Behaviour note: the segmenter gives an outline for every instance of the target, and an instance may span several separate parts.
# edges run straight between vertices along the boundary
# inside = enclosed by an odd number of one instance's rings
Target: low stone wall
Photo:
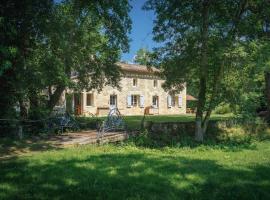
[[[195,130],[195,122],[157,122],[147,121],[145,122],[144,123],[144,128],[148,130],[150,133],[155,134],[168,134],[177,136],[184,135],[194,136]],[[219,121],[221,120],[218,121],[210,121],[208,126],[207,135],[211,136],[216,135],[226,128],[230,128],[236,125],[242,124],[234,120],[227,120]],[[246,124],[244,125],[249,127],[249,129],[253,129],[252,127],[256,124],[252,123],[254,124]]]
[[[148,130],[150,133],[157,134],[161,134],[165,133],[175,135],[194,135],[195,125],[195,123],[193,122],[158,122],[146,121],[144,124],[144,128]]]

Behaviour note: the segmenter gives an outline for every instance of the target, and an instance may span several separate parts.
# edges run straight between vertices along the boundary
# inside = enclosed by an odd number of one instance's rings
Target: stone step
[[[128,138],[127,134],[124,132],[113,132],[105,133],[102,137],[98,138],[97,135],[97,133],[93,134],[93,132],[89,133],[84,132],[82,133],[79,132],[79,133],[70,134],[70,136],[66,136],[64,139],[63,137],[61,143],[64,145],[76,145],[95,144],[102,144],[118,142],[122,141]]]
[[[118,142],[126,140],[128,137],[129,136],[125,133],[113,133],[115,134],[105,135],[97,141],[99,144],[103,144],[110,143]]]

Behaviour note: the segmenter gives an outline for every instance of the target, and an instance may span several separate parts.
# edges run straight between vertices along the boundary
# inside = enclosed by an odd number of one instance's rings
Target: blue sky
[[[158,46],[157,45],[152,39],[153,35],[152,36],[153,21],[155,17],[153,11],[148,11],[142,10],[142,7],[145,2],[145,0],[131,0],[130,3],[132,7],[132,9],[130,13],[130,15],[132,22],[132,28],[131,33],[129,36],[131,40],[130,45],[130,51],[127,53],[122,54],[121,60],[125,61],[132,62],[134,56],[139,48],[147,48],[150,50],[154,47]]]

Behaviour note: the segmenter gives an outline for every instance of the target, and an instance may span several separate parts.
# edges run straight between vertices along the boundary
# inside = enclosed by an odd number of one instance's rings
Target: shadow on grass
[[[0,159],[2,159],[10,157],[14,157],[21,154],[29,152],[36,152],[55,149],[60,149],[61,147],[55,144],[48,140],[39,138],[35,138],[31,137],[24,139],[21,140],[9,137],[4,137],[6,138],[1,138],[0,143]]]
[[[207,199],[270,199],[270,166],[258,165],[253,167],[241,166],[234,168],[226,168],[220,165],[214,160],[193,159],[184,157],[160,156],[150,154],[136,153],[125,154],[119,153],[106,153],[98,155],[86,156],[79,158],[73,156],[56,160],[48,158],[45,161],[41,159],[32,160],[28,159],[8,161],[1,163],[0,170],[0,199],[118,199]]]

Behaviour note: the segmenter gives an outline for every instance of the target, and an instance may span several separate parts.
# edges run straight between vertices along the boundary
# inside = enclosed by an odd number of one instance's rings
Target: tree
[[[149,65],[151,61],[151,52],[146,48],[140,48],[136,53],[134,60],[135,63],[142,65]]]
[[[66,1],[55,6],[45,36],[39,43],[39,47],[33,56],[33,65],[38,65],[44,77],[44,86],[48,89],[54,87],[55,91],[49,93],[48,109],[52,110],[62,93],[67,87],[79,90],[82,89],[96,89],[101,90],[104,85],[109,84],[117,87],[120,76],[118,67],[115,63],[120,59],[120,53],[128,49],[128,41],[127,34],[130,29],[130,19],[128,15],[129,7],[128,1],[110,1],[109,4],[102,1],[92,1],[88,4],[83,1],[73,0],[75,1]],[[71,73],[76,73],[78,82],[75,83],[71,78]]]
[[[18,0],[8,0],[0,2],[0,29],[1,27],[0,37],[0,104],[2,108],[0,112],[0,117],[7,117],[13,113],[14,113],[14,106],[18,101],[21,112],[21,117],[26,117],[26,108],[24,102],[28,89],[26,79],[27,76],[31,76],[31,72],[26,65],[26,61],[31,54],[37,38],[41,37],[44,25],[53,5],[53,0],[29,1],[25,2]]]
[[[241,60],[244,56],[237,53],[242,52],[243,44],[252,41],[253,30],[248,25],[254,23],[253,19],[257,14],[253,7],[258,3],[246,0],[231,1],[231,0],[220,1],[204,0],[205,1],[187,0],[180,1],[173,0],[169,1],[161,0],[148,0],[144,6],[145,9],[155,11],[157,18],[154,22],[154,40],[158,42],[163,42],[163,46],[155,50],[158,55],[159,63],[163,70],[163,74],[166,79],[164,87],[169,90],[174,89],[181,90],[182,84],[185,82],[192,84],[198,89],[198,100],[196,118],[196,123],[195,140],[202,141],[207,129],[210,116],[212,111],[223,99],[222,91],[224,84],[232,70],[241,69]]]
[[[21,114],[25,113],[25,102],[30,102],[30,111],[38,108],[43,107],[51,111],[66,88],[70,88],[75,90],[86,89],[96,89],[100,90],[106,83],[117,87],[119,78],[119,71],[118,66],[114,64],[119,60],[121,52],[127,51],[129,47],[127,34],[130,30],[131,26],[131,21],[128,15],[130,8],[128,1],[126,0],[120,2],[115,0],[109,2],[94,0],[90,1],[74,0],[66,0],[56,4],[53,0],[31,1],[25,2],[11,0],[1,4],[1,15],[0,26],[6,31],[1,33],[1,67],[0,71],[1,93],[10,92],[8,98],[0,97],[0,103],[12,109],[17,102],[20,102]],[[42,94],[45,89],[49,92],[49,100]],[[74,82],[71,76],[76,73],[78,81]]]

